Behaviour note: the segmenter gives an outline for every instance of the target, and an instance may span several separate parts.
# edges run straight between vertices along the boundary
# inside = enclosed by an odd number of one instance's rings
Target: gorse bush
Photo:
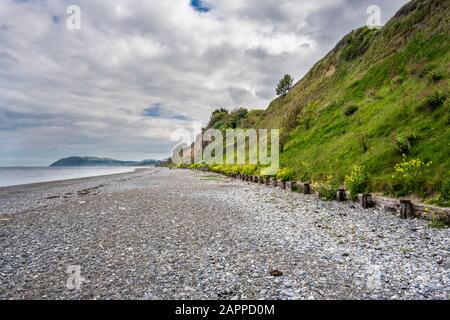
[[[442,68],[439,67],[435,65],[428,65],[424,67],[419,71],[419,77],[424,78],[426,78],[434,82],[436,82],[445,79],[447,76],[446,71]]]
[[[189,169],[201,169],[206,167],[206,165],[204,165],[206,164],[197,163],[189,165]]]
[[[447,98],[447,93],[441,90],[436,90],[426,95],[425,95],[424,99],[423,97],[422,107],[432,111],[438,108],[442,105],[443,105]]]
[[[442,80],[446,78],[446,72],[442,69],[437,69],[430,71],[428,74],[428,78],[432,81],[436,82]]]
[[[216,165],[218,164],[209,166],[209,170],[217,173],[224,173],[225,169],[225,166],[223,165]]]
[[[234,173],[233,168],[234,167],[230,165],[226,165],[223,170],[222,173],[227,174],[225,175],[229,175],[233,173]]]
[[[416,67],[417,68],[413,70],[413,74],[417,74],[420,78],[424,78],[428,77],[431,71],[435,68],[433,65],[429,65],[417,64]]]
[[[403,135],[400,135],[395,138],[394,144],[394,148],[398,153],[403,154],[409,154],[411,149],[411,144],[407,137]]]
[[[257,166],[255,165],[228,165],[222,164],[224,165],[213,165],[209,167],[210,170],[217,173],[232,174],[242,174],[251,175],[255,173],[256,171]]]
[[[416,134],[411,132],[406,132],[408,133],[403,133],[396,136],[394,140],[393,146],[396,151],[400,154],[409,154],[411,151],[412,147],[412,143],[417,139],[417,135]]]
[[[238,165],[233,165],[231,166],[230,167],[231,173],[236,174],[240,174],[240,166]]]
[[[364,166],[360,166],[354,165],[356,166],[353,166],[351,174],[345,177],[345,179],[344,183],[350,193],[350,197],[353,201],[357,200],[358,193],[362,193],[365,189],[367,185],[367,183],[368,177],[366,172]]]
[[[272,177],[276,175],[273,168],[269,167],[261,167],[259,171],[259,176],[270,177]]]
[[[336,178],[332,175],[328,175],[325,180],[321,183],[319,183],[318,187],[319,197],[324,200],[330,201],[336,199],[336,194],[338,186],[336,182]]]
[[[284,181],[292,181],[294,178],[295,174],[295,170],[290,168],[280,168],[277,173],[276,178],[281,180]]]
[[[319,187],[319,195],[321,199],[329,201],[335,200],[336,198],[337,189],[329,186],[325,186],[323,185]]]
[[[257,170],[257,166],[255,165],[243,165],[240,171],[242,171],[239,173],[246,175],[251,175],[255,174]]]
[[[422,195],[424,190],[424,179],[432,162],[425,162],[420,159],[414,159],[408,160],[404,154],[403,157],[403,161],[395,165],[395,173],[393,176],[394,179],[397,179],[402,187],[398,195],[404,195],[413,193],[418,195]]]

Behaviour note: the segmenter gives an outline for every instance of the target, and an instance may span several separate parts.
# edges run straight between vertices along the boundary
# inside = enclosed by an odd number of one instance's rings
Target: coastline
[[[76,193],[81,190],[89,188],[94,188],[99,185],[116,179],[145,173],[154,171],[156,167],[151,167],[147,168],[136,168],[134,171],[78,178],[62,180],[50,181],[10,186],[0,187],[0,215],[12,215],[27,210],[46,205],[56,198],[51,198],[60,195],[62,199],[67,193]]]
[[[85,176],[74,178],[67,178],[54,180],[44,181],[37,182],[25,183],[14,185],[0,186],[0,191],[3,189],[8,188],[19,187],[23,187],[35,185],[41,185],[47,183],[65,182],[74,181],[81,179],[85,179],[89,178],[109,176],[121,174],[134,173],[138,172],[141,170],[147,170],[155,167],[152,166],[147,168],[136,168],[132,171],[120,172],[112,173],[108,173],[96,175]],[[69,168],[75,168],[86,169],[84,168],[91,169],[95,167],[66,167]],[[12,168],[17,169],[21,169],[21,167],[10,167]],[[34,168],[32,167],[23,167],[26,169]],[[2,167],[4,168],[0,168],[1,169],[8,169],[9,167]],[[46,168],[48,167],[44,167],[42,168]],[[42,167],[37,167],[40,168]]]

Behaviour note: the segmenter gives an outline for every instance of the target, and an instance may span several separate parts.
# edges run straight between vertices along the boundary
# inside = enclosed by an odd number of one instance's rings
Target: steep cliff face
[[[372,30],[365,27],[354,31],[343,38],[329,54],[312,67],[310,71],[286,96],[274,100],[258,119],[253,121],[260,128],[281,128],[283,149],[281,158],[283,166],[294,168],[301,174],[303,161],[309,163],[314,177],[320,179],[328,172],[332,172],[341,179],[356,164],[364,165],[371,176],[371,190],[385,190],[393,173],[395,164],[402,160],[402,154],[432,162],[430,175],[427,180],[428,187],[431,191],[450,170],[450,133],[449,126],[450,100],[448,77],[450,73],[450,0],[415,0],[405,5],[381,30]]]

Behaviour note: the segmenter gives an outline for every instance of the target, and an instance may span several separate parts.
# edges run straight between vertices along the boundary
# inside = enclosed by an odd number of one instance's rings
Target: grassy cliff
[[[450,60],[450,0],[414,0],[406,5],[380,30],[369,29],[365,27],[355,30],[343,38],[330,53],[316,64],[303,79],[298,82],[286,96],[275,99],[265,111],[250,112],[251,120],[243,116],[238,126],[262,128],[280,128],[282,144],[281,165],[295,170],[297,177],[304,177],[307,169],[307,177],[314,181],[332,180],[334,184],[342,184],[354,165],[364,166],[364,173],[368,178],[363,189],[401,195],[416,193],[429,198],[448,183],[450,166],[450,92],[449,88]],[[400,169],[395,170],[396,164],[405,163],[415,159],[423,161],[423,166],[413,179],[421,179],[419,189],[406,188]]]

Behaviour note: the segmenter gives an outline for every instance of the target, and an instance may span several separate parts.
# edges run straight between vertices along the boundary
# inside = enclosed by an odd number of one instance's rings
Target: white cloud
[[[277,79],[287,72],[298,79],[346,33],[364,23],[368,4],[380,4],[385,22],[406,0],[387,1],[318,0],[251,0],[203,1],[211,10],[205,13],[194,11],[189,0],[154,1],[128,0],[70,0],[22,1],[4,0],[0,3],[0,129],[1,139],[0,164],[15,164],[15,159],[27,154],[38,160],[52,162],[54,158],[74,154],[83,154],[116,157],[131,155],[142,158],[170,153],[170,132],[183,124],[182,117],[205,121],[216,106],[265,108],[273,96]],[[79,31],[66,29],[66,8],[73,4],[79,5],[82,12],[82,27]],[[143,110],[156,103],[164,104],[167,114],[180,116],[169,118],[151,118],[143,115]]]

